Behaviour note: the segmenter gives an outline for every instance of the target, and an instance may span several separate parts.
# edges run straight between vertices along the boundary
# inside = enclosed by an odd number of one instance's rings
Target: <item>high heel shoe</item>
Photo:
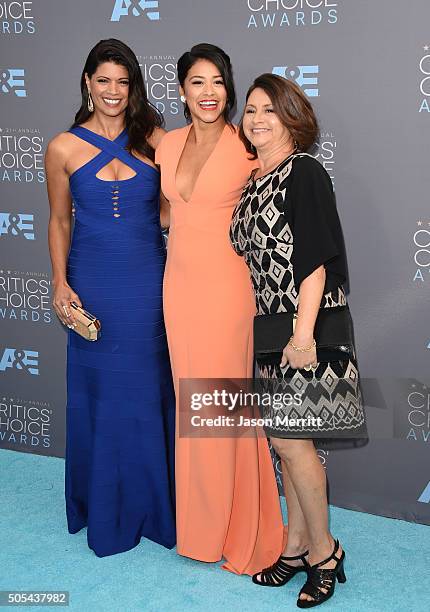
[[[330,598],[334,594],[336,579],[340,583],[346,582],[346,578],[344,570],[344,565],[345,553],[343,550],[340,557],[336,557],[339,547],[339,541],[335,540],[334,548],[332,553],[329,557],[322,561],[313,565],[309,565],[306,561],[308,578],[301,590],[297,602],[298,608],[310,608],[321,604]],[[332,560],[336,560],[336,567],[329,569],[320,567]],[[300,599],[302,594],[312,597],[312,600]]]
[[[300,555],[287,557],[281,555],[277,561],[271,566],[266,568],[252,576],[252,581],[256,584],[261,586],[278,587],[286,584],[298,573],[306,570],[307,563],[305,557],[309,553],[306,551]],[[301,560],[304,565],[292,566],[285,562],[294,560]]]

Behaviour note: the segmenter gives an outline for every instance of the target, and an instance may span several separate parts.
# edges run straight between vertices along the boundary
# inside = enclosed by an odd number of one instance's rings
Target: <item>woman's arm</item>
[[[307,348],[312,346],[314,338],[314,328],[324,290],[326,276],[325,267],[321,265],[302,281],[299,290],[299,301],[295,331],[291,340],[294,345],[301,348]],[[288,363],[292,368],[297,369],[316,363],[317,359],[316,354],[316,349],[314,346],[311,351],[302,352],[292,349],[294,348],[288,343],[283,352],[281,363],[282,368]]]
[[[160,223],[162,228],[165,229],[169,228],[170,224],[170,203],[160,190]],[[154,149],[156,151],[166,133],[166,131],[162,128],[156,128],[151,136],[149,140],[150,144]],[[156,152],[156,163],[158,163],[157,155]]]
[[[78,305],[82,305],[78,296],[68,285],[66,275],[66,265],[70,244],[72,217],[72,201],[69,186],[69,180],[65,163],[66,155],[63,134],[53,139],[48,146],[45,158],[45,164],[47,179],[48,196],[50,207],[50,214],[48,230],[49,247],[52,266],[52,281],[54,290],[53,305],[57,315],[63,324],[70,326],[76,324],[69,305],[71,301],[75,301]]]
[[[291,224],[294,245],[292,259],[294,281],[298,295],[298,315],[292,343],[297,347],[304,348],[311,347],[314,341],[313,335],[315,323],[323,295],[342,284],[346,277],[346,266],[342,251],[342,233],[336,208],[331,179],[320,163],[311,157],[306,156],[294,160],[290,180],[290,187],[288,192],[291,214]],[[288,362],[294,368],[301,368],[316,363],[316,348],[303,352],[295,350],[290,343],[283,351],[282,365]]]
[[[160,222],[162,229],[168,229],[170,226],[170,205],[169,201],[165,198],[164,194],[160,190]]]

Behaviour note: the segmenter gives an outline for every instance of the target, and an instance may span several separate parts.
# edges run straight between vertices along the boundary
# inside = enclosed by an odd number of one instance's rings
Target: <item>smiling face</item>
[[[283,148],[289,149],[294,147],[293,139],[288,129],[281,122],[278,116],[274,111],[272,102],[266,92],[260,88],[256,88],[250,94],[245,107],[243,119],[243,130],[246,137],[256,149],[257,151],[271,150],[275,150]]]
[[[227,102],[227,93],[222,76],[216,66],[212,62],[202,59],[195,62],[189,70],[184,82],[183,87],[180,87],[180,94],[184,95],[193,120],[199,120],[205,123],[213,123],[221,118]]]
[[[90,78],[86,75],[87,88],[91,93],[95,109],[102,113],[111,117],[115,117],[124,112],[128,104],[129,86],[129,78],[128,71],[124,66],[111,62],[106,62],[99,65],[96,71]]]

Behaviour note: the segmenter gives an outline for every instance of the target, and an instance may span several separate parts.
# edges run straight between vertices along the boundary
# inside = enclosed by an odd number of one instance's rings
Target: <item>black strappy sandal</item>
[[[253,583],[261,586],[278,587],[285,585],[298,573],[302,571],[306,571],[307,565],[305,558],[309,551],[306,551],[300,555],[287,557],[281,555],[277,561],[271,566],[253,575],[252,578]],[[285,561],[291,561],[293,560],[302,560],[303,564],[302,566],[294,566],[290,565]]]
[[[333,594],[335,589],[336,578],[340,584],[346,582],[346,578],[343,566],[346,552],[342,551],[341,557],[336,557],[336,553],[339,549],[339,541],[335,539],[335,544],[332,554],[326,559],[316,564],[312,565],[307,564],[307,570],[308,578],[301,590],[297,602],[298,608],[310,608],[321,604],[330,598]],[[331,560],[336,560],[336,566],[330,569],[320,567]],[[300,599],[301,594],[307,595],[313,598],[312,600]]]

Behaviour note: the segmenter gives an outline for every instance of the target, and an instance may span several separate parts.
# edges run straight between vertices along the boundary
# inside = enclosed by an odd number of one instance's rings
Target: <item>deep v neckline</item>
[[[174,183],[175,189],[181,201],[187,204],[191,203],[196,192],[199,182],[207,167],[210,161],[214,155],[218,148],[228,126],[225,124],[223,129],[211,152],[207,158],[198,174],[193,186],[189,199],[185,200],[182,196],[177,186],[177,173],[180,161],[184,152],[187,141],[191,130],[193,126],[191,123],[185,131],[185,137],[181,143],[179,155],[175,170],[174,177]]]

